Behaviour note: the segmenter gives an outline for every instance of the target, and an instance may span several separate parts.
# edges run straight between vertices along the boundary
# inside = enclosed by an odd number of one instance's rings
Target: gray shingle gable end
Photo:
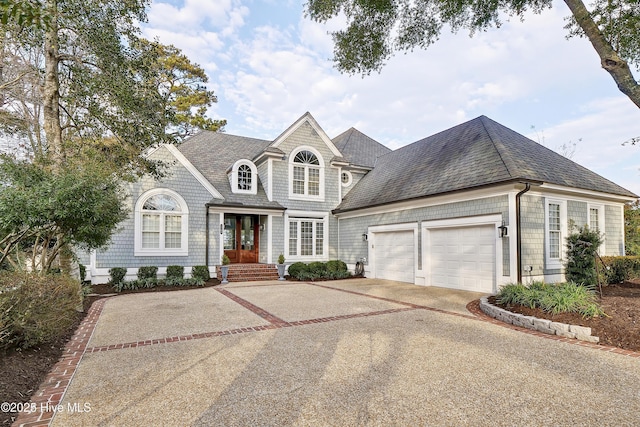
[[[343,155],[345,159],[354,165],[372,168],[376,165],[376,162],[379,157],[392,151],[392,150],[352,127],[346,131],[334,138],[333,142]]]
[[[522,180],[549,183],[574,188],[630,197],[638,197],[633,193],[518,133],[484,116],[474,119],[391,152],[380,157],[375,168],[364,177],[348,194],[334,212],[341,212],[425,197],[457,191]]]

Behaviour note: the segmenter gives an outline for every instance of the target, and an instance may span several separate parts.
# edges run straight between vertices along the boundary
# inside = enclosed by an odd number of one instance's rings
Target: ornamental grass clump
[[[29,348],[51,341],[65,333],[78,317],[77,309],[82,303],[82,295],[78,288],[78,281],[63,275],[42,275],[20,272],[1,272],[0,277],[0,348],[14,347]]]
[[[534,309],[539,308],[546,312],[553,314],[566,313],[578,313],[587,318],[606,315],[598,303],[597,296],[593,287],[571,282],[556,284],[548,284],[541,282],[535,282],[528,286],[521,284],[511,284],[504,286],[496,296],[496,300],[499,304],[508,305],[520,305]]]

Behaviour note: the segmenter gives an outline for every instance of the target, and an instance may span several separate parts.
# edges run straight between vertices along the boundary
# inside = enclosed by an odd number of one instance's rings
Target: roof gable
[[[302,116],[270,144],[270,147],[276,148],[281,144],[292,134],[305,123],[308,123],[316,132],[332,153],[337,157],[342,157],[342,154],[327,135],[310,113],[307,112]]]
[[[393,151],[353,127],[334,138],[333,141],[336,146],[342,153],[344,158],[353,165],[362,166],[373,168],[376,164],[378,157]]]

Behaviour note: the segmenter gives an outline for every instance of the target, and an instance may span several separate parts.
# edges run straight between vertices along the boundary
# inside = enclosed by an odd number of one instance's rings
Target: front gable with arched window
[[[187,204],[179,194],[171,190],[163,188],[157,188],[146,192],[139,197],[135,206],[135,247],[134,256],[188,256],[188,220],[189,212]]]
[[[325,192],[324,179],[324,161],[320,153],[312,147],[300,147],[289,155],[289,199],[304,200],[323,201]]]

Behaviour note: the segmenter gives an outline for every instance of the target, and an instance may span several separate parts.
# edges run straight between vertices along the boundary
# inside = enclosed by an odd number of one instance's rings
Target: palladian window
[[[309,150],[303,149],[294,154],[290,168],[291,180],[290,193],[293,198],[298,198],[323,199],[323,164],[316,154]]]
[[[177,194],[172,194],[167,190],[152,190],[141,197],[136,205],[136,230],[135,255],[187,255],[187,249],[188,211],[184,202]]]

